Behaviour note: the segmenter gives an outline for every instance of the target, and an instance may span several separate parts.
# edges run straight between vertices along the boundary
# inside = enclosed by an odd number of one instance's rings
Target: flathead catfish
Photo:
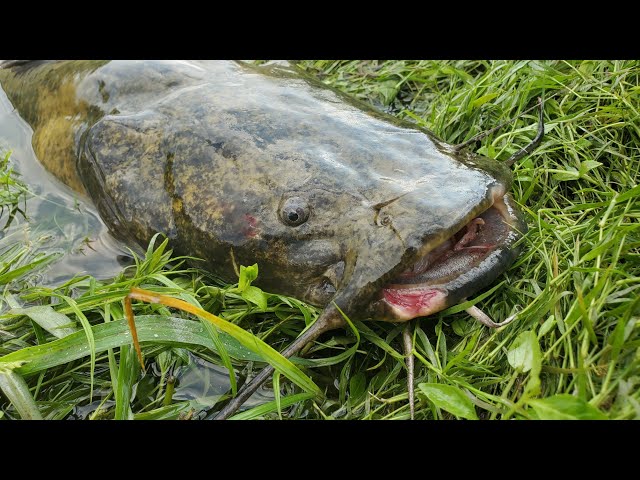
[[[0,70],[0,84],[21,116],[34,128],[33,145],[38,158],[59,179],[92,199],[105,222],[117,236],[144,245],[159,231],[168,237],[175,252],[204,259],[197,264],[232,282],[236,279],[234,264],[259,264],[258,285],[272,292],[286,294],[325,308],[320,318],[283,353],[290,356],[320,333],[344,324],[338,308],[352,319],[403,321],[435,313],[460,301],[493,282],[517,257],[516,243],[527,227],[509,194],[513,175],[505,164],[446,144],[426,129],[375,110],[299,71],[295,66],[274,64],[260,66],[230,61],[61,61],[7,63]]]

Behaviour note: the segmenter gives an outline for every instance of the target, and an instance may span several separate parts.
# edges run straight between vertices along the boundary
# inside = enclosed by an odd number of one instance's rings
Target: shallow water
[[[67,187],[46,171],[38,161],[31,145],[32,129],[16,113],[4,92],[0,87],[0,153],[12,151],[10,162],[34,196],[26,201],[26,219],[18,214],[9,228],[0,232],[0,239],[16,232],[21,232],[23,241],[34,242],[38,251],[64,253],[57,260],[39,272],[32,282],[47,286],[57,286],[77,275],[89,274],[98,279],[107,279],[116,276],[128,262],[129,254],[125,246],[111,235],[90,201]]]
[[[207,409],[213,407],[221,396],[230,391],[230,384],[228,370],[224,367],[212,363],[189,353],[190,364],[178,368],[174,375],[180,380],[175,389],[174,400],[181,401],[190,401],[200,412],[196,418],[207,418]],[[243,406],[243,410],[265,403],[274,399],[273,390],[263,386],[252,395]]]

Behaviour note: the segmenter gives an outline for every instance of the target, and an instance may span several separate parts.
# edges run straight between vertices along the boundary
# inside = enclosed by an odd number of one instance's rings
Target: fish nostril
[[[325,276],[323,276],[318,283],[313,284],[309,286],[305,299],[308,302],[315,305],[326,305],[334,296],[337,290],[334,284]]]
[[[335,264],[331,266],[325,271],[323,275],[324,281],[331,285],[334,290],[335,291],[340,283],[344,274],[345,265],[344,261],[340,261]]]
[[[326,279],[322,282],[321,287],[321,289],[327,294],[331,296],[333,296],[336,292],[336,287],[330,280]]]
[[[376,217],[375,222],[377,226],[388,226],[391,224],[392,220],[391,216],[387,214],[383,213],[379,213]]]

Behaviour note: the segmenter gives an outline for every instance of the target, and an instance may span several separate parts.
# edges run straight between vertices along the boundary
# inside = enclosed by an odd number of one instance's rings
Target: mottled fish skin
[[[491,205],[495,195],[505,195],[513,181],[509,169],[497,161],[467,152],[456,152],[425,129],[377,111],[325,85],[292,66],[274,65],[257,66],[228,61],[65,61],[0,70],[0,83],[18,112],[34,128],[34,149],[45,166],[65,183],[92,198],[106,223],[117,236],[145,245],[156,232],[167,234],[176,253],[203,258],[201,265],[231,282],[235,280],[231,251],[238,265],[260,264],[258,284],[273,292],[290,295],[322,307],[332,300],[353,318],[368,317],[367,308],[380,288]],[[301,205],[307,221],[297,226],[286,225],[282,218],[284,206]]]

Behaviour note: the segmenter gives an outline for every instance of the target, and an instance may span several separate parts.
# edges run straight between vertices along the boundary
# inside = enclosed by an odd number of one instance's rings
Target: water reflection
[[[90,201],[67,187],[46,171],[37,160],[31,145],[32,130],[14,111],[4,92],[0,88],[0,152],[12,151],[10,162],[33,194],[26,202],[26,218],[17,214],[10,227],[0,232],[0,239],[19,231],[24,231],[24,242],[33,242],[35,252],[58,252],[65,253],[38,273],[38,283],[47,286],[55,286],[63,283],[76,275],[89,274],[98,279],[112,278],[120,272],[129,254],[125,246],[111,235]]]
[[[197,410],[203,411],[212,407],[217,403],[221,396],[230,392],[230,386],[228,370],[224,367],[214,364],[192,354],[188,352],[189,358],[189,363],[179,368],[175,373],[177,382],[173,399],[180,401],[188,400],[192,402],[192,406]],[[263,387],[254,393],[242,406],[242,410],[271,401],[275,398],[272,389]]]

